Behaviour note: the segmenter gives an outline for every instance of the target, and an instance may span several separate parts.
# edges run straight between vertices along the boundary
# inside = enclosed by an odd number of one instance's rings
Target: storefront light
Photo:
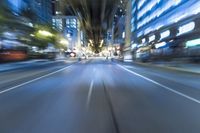
[[[165,46],[166,44],[166,42],[163,42],[155,44],[155,48],[157,49]]]
[[[186,47],[189,47],[200,46],[200,38],[198,39],[191,40],[186,42]]]

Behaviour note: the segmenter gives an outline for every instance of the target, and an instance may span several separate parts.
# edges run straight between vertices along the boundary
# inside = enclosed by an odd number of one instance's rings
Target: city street
[[[94,59],[83,60],[79,62],[67,63],[63,61],[58,63],[42,66],[31,66],[24,69],[19,69],[0,73],[0,133],[200,133],[200,86],[200,74],[189,73],[161,68],[150,67],[132,63],[124,63],[116,61],[105,60],[105,58],[92,58]]]

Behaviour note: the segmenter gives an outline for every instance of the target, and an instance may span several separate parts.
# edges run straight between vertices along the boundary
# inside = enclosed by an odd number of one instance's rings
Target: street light
[[[69,43],[66,39],[62,39],[61,38],[60,43],[64,45],[68,45]]]
[[[88,41],[92,44],[94,42],[91,40]]]
[[[100,46],[100,48],[103,47],[104,40],[101,40],[99,48]]]
[[[43,36],[50,37],[52,37],[54,35],[48,31],[43,30],[39,30],[38,33]]]
[[[35,35],[34,34],[30,34],[31,37],[35,37]]]

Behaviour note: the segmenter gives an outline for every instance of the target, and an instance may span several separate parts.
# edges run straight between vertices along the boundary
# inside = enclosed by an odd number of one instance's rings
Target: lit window
[[[131,49],[133,49],[137,48],[137,44],[135,43],[131,45]]]
[[[184,10],[179,10],[175,13],[171,14],[170,16],[165,18],[165,19],[158,19],[157,23],[152,25],[151,27],[152,27],[151,31],[157,30],[164,26],[166,26],[180,21],[187,18],[188,17],[195,15],[200,13],[200,1],[196,1],[198,2],[193,3],[187,8],[187,12]],[[137,29],[139,29],[145,25],[151,22],[152,20],[161,15],[166,11],[170,9],[171,7],[176,6],[182,2],[184,0],[177,0],[175,3],[174,0],[168,0],[167,2],[160,7],[158,8],[148,16],[147,16],[142,20],[137,23]],[[149,33],[149,29],[143,32],[145,32],[145,34]],[[144,9],[145,8],[141,9],[144,10]]]
[[[125,36],[125,32],[122,33],[122,37],[124,40]]]
[[[136,9],[137,8],[133,8],[132,13],[133,15],[135,13]]]
[[[144,37],[142,40],[142,43],[145,43],[146,41],[146,39]]]
[[[69,24],[69,19],[67,19],[66,22],[66,24]]]
[[[168,30],[166,31],[165,31],[160,34],[161,36],[160,40],[161,39],[168,37],[170,35],[170,31]]]
[[[134,22],[134,18],[131,19],[131,24],[135,23]]]
[[[191,22],[189,23],[184,25],[180,27],[179,26],[179,31],[178,35],[182,35],[183,34],[191,31],[194,30],[195,26],[195,22]]]
[[[135,27],[132,23],[131,27],[131,31],[132,33],[135,29]]]
[[[153,32],[153,27],[149,27],[145,29],[144,32],[145,35],[151,32],[152,30]]]
[[[138,14],[138,19],[140,19],[143,15],[149,11],[155,6],[157,5],[155,4],[157,4],[161,1],[159,0],[153,0],[149,2]]]
[[[135,0],[132,0],[132,5],[136,4],[135,3]]]
[[[138,37],[142,36],[143,35],[143,31],[142,31],[138,33],[137,36]]]
[[[155,44],[155,47],[156,49],[166,46],[166,42],[163,42]]]
[[[138,9],[140,9],[142,7],[146,0],[140,0],[138,4]]]
[[[175,0],[174,4],[176,5],[180,4],[182,0]]]
[[[197,2],[196,2],[191,5],[187,8],[187,13],[185,10],[181,10],[175,14],[168,18],[168,22],[170,23],[174,23],[178,22],[183,19],[188,17],[199,13],[200,11],[200,7],[199,9],[200,3],[200,1],[199,1]]]
[[[155,35],[153,35],[149,37],[149,42],[151,42],[155,40]]]

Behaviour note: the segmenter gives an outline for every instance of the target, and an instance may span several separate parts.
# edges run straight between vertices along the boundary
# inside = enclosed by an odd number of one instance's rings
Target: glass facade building
[[[20,13],[22,9],[27,7],[27,5],[26,1],[22,0],[8,0],[4,2],[6,3],[5,4],[9,7],[8,8],[12,10],[13,13],[18,14]]]
[[[66,19],[66,26],[64,32],[65,35],[70,42],[69,48],[71,49],[75,48],[78,44],[78,29],[79,31],[78,26],[78,20],[76,16],[67,16]]]
[[[6,0],[6,3],[5,3],[8,8],[11,9],[12,12],[16,14],[20,14],[22,10],[26,9],[30,9],[34,12],[37,17],[36,18],[37,20],[35,21],[42,23],[51,23],[52,19],[52,0]]]
[[[134,33],[134,41],[141,43],[150,42],[156,40],[154,39],[158,39],[160,40],[165,38],[171,35],[171,30],[167,28],[173,25],[177,25],[174,27],[177,27],[177,31],[176,36],[179,36],[196,29],[197,23],[193,21],[194,20],[190,17],[199,16],[200,10],[200,0],[132,0],[132,8],[131,31],[133,35]],[[159,32],[159,35],[155,36],[155,32]],[[145,37],[145,42],[144,40]]]
[[[52,0],[27,0],[30,5],[30,6],[38,17],[38,21],[42,23],[51,23],[52,21],[52,13],[53,15],[52,8]]]

